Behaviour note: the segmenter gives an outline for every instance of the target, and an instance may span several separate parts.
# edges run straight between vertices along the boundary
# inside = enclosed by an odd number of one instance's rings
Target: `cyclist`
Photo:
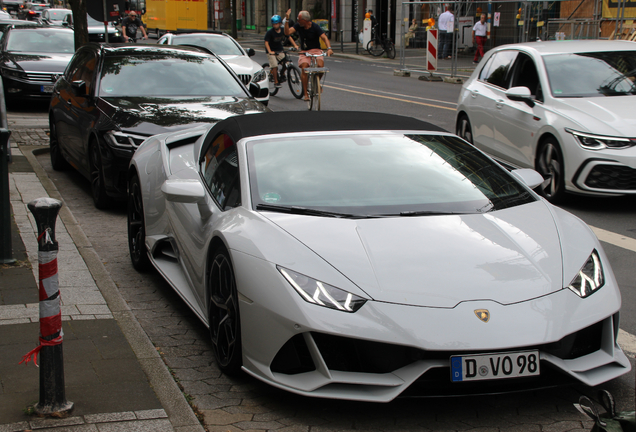
[[[143,39],[148,39],[145,29],[141,21],[137,16],[137,14],[135,11],[131,11],[128,17],[124,18],[122,22],[122,28],[124,36],[125,41],[129,41],[131,38],[134,43],[136,41],[137,29],[140,28],[143,35]]]
[[[286,36],[290,36],[296,33],[300,36],[301,46],[301,50],[298,61],[298,66],[302,71],[301,76],[304,98],[307,102],[309,98],[307,91],[308,77],[305,68],[310,66],[311,62],[310,58],[304,55],[304,51],[313,54],[321,54],[320,43],[321,38],[327,47],[327,55],[331,56],[333,52],[331,48],[329,40],[322,30],[319,25],[311,21],[311,14],[307,11],[300,11],[298,15],[296,24],[290,29],[288,22],[291,14],[291,8],[286,12],[285,33]],[[318,67],[324,67],[324,59],[320,57],[317,60]]]
[[[271,18],[272,28],[266,32],[264,39],[265,47],[268,57],[270,68],[275,84],[276,89],[281,87],[281,85],[278,81],[278,62],[284,59],[285,55],[283,45],[285,41],[286,37],[284,32],[281,28],[282,19],[280,15],[273,15]],[[298,48],[292,38],[290,38],[294,48]]]

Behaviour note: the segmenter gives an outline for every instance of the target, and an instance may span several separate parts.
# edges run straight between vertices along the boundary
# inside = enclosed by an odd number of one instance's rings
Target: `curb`
[[[204,432],[204,429],[174,380],[163,360],[146,334],[118,290],[86,235],[68,207],[64,205],[59,212],[59,216],[88,268],[114,317],[135,354],[149,382],[175,430],[179,432]],[[37,160],[36,155],[50,152],[48,146],[29,146],[17,145],[33,168],[40,182],[50,197],[64,202],[63,198],[52,181]]]

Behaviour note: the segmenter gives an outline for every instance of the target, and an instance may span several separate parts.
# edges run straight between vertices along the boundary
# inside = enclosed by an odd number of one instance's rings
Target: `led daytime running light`
[[[597,251],[595,249],[587,260],[585,264],[577,274],[568,287],[571,290],[581,297],[584,298],[592,294],[604,285],[604,275],[600,258]]]
[[[565,131],[575,136],[580,146],[589,150],[616,149],[622,149],[631,147],[636,144],[636,140],[628,138],[597,135],[575,131],[565,127]]]

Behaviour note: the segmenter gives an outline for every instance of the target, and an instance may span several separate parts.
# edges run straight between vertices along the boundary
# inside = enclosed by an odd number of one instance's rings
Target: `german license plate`
[[[465,356],[452,356],[450,360],[451,366],[451,380],[454,382],[500,379],[540,375],[539,352],[535,350],[533,351],[499,353]]]
[[[52,93],[53,91],[53,85],[42,85],[41,88],[41,92],[44,93]]]

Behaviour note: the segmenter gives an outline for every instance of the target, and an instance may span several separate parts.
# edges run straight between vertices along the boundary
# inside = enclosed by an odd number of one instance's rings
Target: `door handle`
[[[501,109],[504,104],[504,100],[502,99],[500,99],[496,101],[496,107],[499,109]]]
[[[471,90],[471,96],[472,98],[476,98],[478,93],[478,90]]]
[[[68,106],[72,105],[72,102],[70,98],[67,100],[66,101],[67,105],[70,105]]]

